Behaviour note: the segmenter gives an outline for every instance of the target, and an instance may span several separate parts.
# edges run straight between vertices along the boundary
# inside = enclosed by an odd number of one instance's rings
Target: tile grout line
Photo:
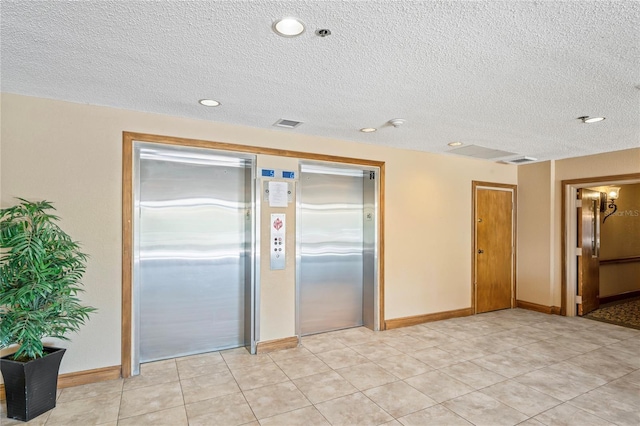
[[[528,420],[533,419],[545,413],[552,412],[562,406],[570,407],[578,412],[589,416],[593,416],[602,420],[606,421],[606,416],[603,416],[604,411],[598,411],[590,412],[574,404],[576,400],[592,392],[605,388],[614,382],[621,380],[628,385],[629,383],[634,384],[633,375],[640,373],[640,368],[636,368],[636,363],[631,363],[633,357],[635,356],[632,349],[640,336],[631,334],[627,335],[621,332],[614,334],[619,337],[611,338],[615,341],[604,344],[598,343],[596,348],[593,348],[584,352],[579,352],[562,359],[561,363],[569,366],[574,365],[581,369],[579,376],[584,375],[597,380],[592,380],[588,382],[591,385],[603,381],[604,383],[598,385],[591,389],[584,391],[579,387],[569,392],[564,392],[565,398],[575,393],[575,391],[580,391],[579,395],[574,396],[567,400],[557,398],[543,390],[532,387],[527,384],[519,382],[518,379],[524,376],[547,369],[551,368],[555,366],[553,362],[550,363],[545,359],[550,357],[550,354],[555,353],[553,340],[569,337],[574,333],[578,332],[582,333],[587,331],[587,327],[576,327],[573,320],[559,320],[553,317],[532,316],[529,323],[521,323],[516,327],[505,330],[501,330],[479,335],[478,339],[489,337],[505,331],[515,331],[524,327],[531,327],[542,332],[548,332],[554,336],[543,338],[534,338],[537,340],[521,345],[516,345],[512,348],[502,349],[478,357],[467,359],[464,355],[453,363],[436,368],[429,364],[415,357],[415,353],[423,350],[436,349],[446,352],[448,351],[442,347],[455,342],[464,342],[464,339],[459,339],[453,336],[461,336],[458,332],[461,327],[468,327],[472,332],[475,328],[472,324],[479,324],[498,328],[500,324],[486,324],[488,319],[473,321],[463,321],[451,322],[452,326],[447,330],[441,326],[434,329],[424,327],[433,332],[440,334],[454,340],[454,342],[447,342],[441,343],[422,349],[418,349],[413,352],[409,350],[406,351],[398,349],[392,345],[381,339],[378,339],[381,335],[366,333],[362,333],[362,337],[355,333],[347,335],[338,333],[334,334],[329,338],[345,347],[341,349],[348,349],[365,358],[367,363],[371,363],[382,370],[394,379],[390,382],[368,388],[361,390],[353,385],[353,384],[337,370],[355,367],[359,364],[345,366],[334,369],[323,359],[319,355],[330,351],[320,351],[315,353],[306,348],[302,342],[300,346],[307,350],[308,354],[304,354],[296,355],[280,360],[283,365],[289,360],[294,360],[297,358],[303,358],[310,354],[310,359],[319,360],[329,370],[325,373],[335,373],[342,379],[354,387],[355,391],[345,395],[337,396],[321,402],[317,404],[312,402],[296,383],[295,380],[301,379],[326,372],[307,374],[295,379],[285,372],[284,368],[269,354],[268,358],[287,379],[284,383],[291,383],[294,387],[306,400],[310,404],[306,407],[312,407],[321,414],[322,418],[331,423],[325,415],[318,409],[317,405],[344,397],[360,393],[376,407],[397,421],[399,418],[413,414],[422,410],[413,411],[397,418],[366,394],[367,391],[394,383],[404,383],[429,398],[429,394],[421,391],[407,382],[410,379],[425,374],[436,372],[444,375],[454,381],[473,388],[472,390],[452,397],[444,401],[438,402],[434,400],[435,404],[424,409],[439,406],[456,416],[470,422],[460,414],[448,408],[444,404],[457,398],[476,393],[481,394],[493,399],[507,407],[527,417]],[[498,384],[512,382],[551,398],[559,400],[557,404],[547,408],[534,415],[529,415],[520,411],[509,403],[484,393],[488,388]],[[480,359],[491,356],[497,356],[505,354],[518,349],[526,351],[535,351],[533,354],[540,359],[544,365],[518,374],[512,377],[504,376],[500,372],[500,364],[495,364],[495,368],[487,368],[477,363]],[[612,370],[612,374],[618,374],[622,371],[629,371],[617,377],[602,376],[595,373],[590,373],[589,362],[593,362],[594,360],[582,362],[584,365],[578,364],[577,358],[591,355],[595,356],[597,352],[603,350],[614,350],[621,354],[621,358],[615,357],[612,365],[618,365],[622,370]],[[503,377],[504,379],[497,382],[477,388],[469,383],[477,383],[475,378],[467,384],[467,380],[461,380],[449,373],[458,372],[453,370],[447,372],[445,370],[463,363],[469,363],[474,365],[482,372],[489,372]],[[431,370],[402,378],[378,363],[396,356],[407,356],[426,366]],[[226,370],[233,378],[235,383],[243,397],[244,402],[249,408],[254,418],[260,424],[254,411],[247,399],[245,392],[241,387],[229,364],[228,359],[224,357],[220,351],[216,351],[220,356],[226,368]],[[370,345],[373,354],[377,352],[377,346],[381,347],[383,351],[390,348],[398,352],[398,354],[390,355],[374,356],[375,360],[368,357],[354,348],[360,349],[366,353],[364,345]],[[176,357],[172,361],[177,374],[182,400],[182,405],[188,423],[189,419],[186,407],[187,406],[183,386],[183,380]],[[116,425],[121,423],[120,415],[125,398],[125,381],[122,378],[122,386],[120,390],[118,409],[116,415]],[[411,334],[412,330],[418,330],[413,327],[422,327],[422,324],[417,326],[407,327],[406,332],[399,332],[393,335],[401,338],[404,336],[418,338]],[[255,366],[238,364],[241,366],[233,369],[253,368],[261,369],[262,363]],[[625,346],[626,350],[621,351],[611,346],[620,344],[626,342],[630,342]],[[522,354],[525,365],[519,359],[515,358],[517,362],[514,366],[526,366],[526,354]],[[51,414],[50,412],[43,424],[52,424]],[[290,413],[301,408],[286,411],[267,418]],[[144,389],[145,387],[156,386],[153,384],[148,384],[135,389]],[[56,397],[57,401],[63,396],[64,389]],[[626,409],[620,409],[619,412],[624,415]],[[493,317],[488,320],[497,322],[496,317]],[[466,370],[462,370],[463,378],[467,377],[465,374]],[[259,389],[272,384],[267,384],[254,389]],[[162,408],[152,412],[158,412],[167,408]],[[221,395],[210,399],[215,399],[225,395]],[[513,318],[506,317],[506,320],[513,320]],[[363,341],[362,339],[370,339],[370,341]],[[449,352],[454,357],[456,353]],[[488,382],[486,380],[478,382],[480,383]],[[140,416],[146,415],[151,413],[144,413]],[[131,416],[126,418],[128,419],[137,416]],[[536,384],[535,380],[530,383]],[[548,342],[545,344],[539,344],[543,342]],[[538,344],[535,348],[531,346]],[[446,324],[443,321],[440,325]],[[448,332],[454,333],[451,336]],[[295,374],[295,370],[290,374]],[[429,340],[417,338],[420,340]],[[580,405],[588,406],[582,403]],[[566,325],[565,329],[561,328]],[[514,356],[518,356],[517,352]]]

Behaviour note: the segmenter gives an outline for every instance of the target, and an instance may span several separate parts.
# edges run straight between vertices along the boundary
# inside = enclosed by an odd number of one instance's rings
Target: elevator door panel
[[[363,176],[356,176],[335,174],[307,173],[301,173],[300,244],[301,253],[300,268],[300,331],[304,335],[363,325]]]
[[[140,361],[144,362],[245,345],[245,295],[247,253],[247,192],[250,176],[249,170],[243,160],[232,165],[209,160],[200,153],[197,161],[177,160],[170,149],[166,159],[160,151],[147,158],[143,150],[140,157],[139,220],[139,301]]]

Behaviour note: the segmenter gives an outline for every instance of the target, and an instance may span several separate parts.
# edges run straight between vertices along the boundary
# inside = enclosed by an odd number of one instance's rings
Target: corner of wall
[[[559,236],[562,232],[560,228],[555,226],[554,218],[556,210],[564,208],[560,199],[560,205],[557,205],[559,194],[556,194],[557,188],[555,184],[556,180],[556,160],[549,160],[549,201],[548,220],[550,225],[548,230],[549,234],[549,268],[548,272],[549,276],[548,300],[551,301],[551,306],[561,306],[561,296],[560,291],[561,283],[556,278],[556,264],[560,254],[559,247],[555,242],[560,238]]]
[[[554,207],[555,192],[553,186],[554,163],[549,161],[518,166],[518,211],[517,274],[517,300],[543,306],[552,306],[552,259],[554,255],[553,242],[553,230],[551,217]]]

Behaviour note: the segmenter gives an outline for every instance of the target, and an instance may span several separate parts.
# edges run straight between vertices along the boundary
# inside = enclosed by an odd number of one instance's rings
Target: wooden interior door
[[[475,257],[476,313],[488,312],[512,307],[513,297],[513,192],[508,190],[476,188],[476,209],[475,226],[476,232]]]
[[[578,218],[578,242],[581,253],[578,257],[578,276],[577,295],[579,296],[577,306],[577,312],[580,316],[585,315],[599,307],[599,263],[600,241],[600,193],[589,189],[578,189],[579,206],[577,210]]]

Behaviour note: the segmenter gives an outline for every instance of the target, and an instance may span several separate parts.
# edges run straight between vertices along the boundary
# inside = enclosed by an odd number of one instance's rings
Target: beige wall
[[[265,202],[261,203],[261,241],[265,243],[261,245],[260,268],[260,341],[268,341],[295,335],[295,276],[296,268],[295,247],[296,217],[295,198],[297,181],[293,181],[293,201],[287,208],[272,208]],[[270,219],[272,213],[286,213],[286,265],[284,270],[270,270]],[[288,158],[260,155],[257,159],[257,168],[280,169],[298,171],[298,160],[294,158]],[[260,188],[263,188],[263,183],[269,180],[260,178]],[[275,181],[284,181],[281,179],[271,179]]]
[[[551,205],[553,201],[552,190],[551,170],[553,165],[550,161],[518,166],[518,231],[517,254],[518,258],[517,275],[517,299],[546,306],[551,306],[552,258],[553,249]]]
[[[615,214],[608,217],[601,227],[601,259],[611,259],[635,256],[640,256],[640,184],[621,185],[619,199],[615,201],[618,208]],[[600,265],[600,297],[615,295],[627,292],[640,290],[640,262],[628,263],[606,264]]]
[[[99,308],[99,313],[70,341],[61,369],[61,373],[120,365],[121,239],[121,195],[122,131],[130,131],[377,160],[386,162],[385,281],[386,319],[468,308],[471,296],[471,180],[513,184],[517,183],[517,167],[487,161],[466,159],[302,135],[292,131],[279,131],[235,126],[212,122],[3,94],[2,100],[1,206],[14,204],[14,197],[51,200],[57,206],[64,230],[83,243],[84,250],[91,255],[85,279],[84,301]],[[261,296],[261,331],[263,340],[289,337],[293,328],[292,284],[287,276],[283,285],[276,275],[265,276]]]
[[[562,225],[561,220],[562,205],[561,194],[561,181],[608,176],[640,173],[640,148],[521,166],[518,171],[519,200],[518,210],[518,299],[547,306],[561,306],[562,261],[561,254]],[[548,197],[544,193],[544,188],[549,188]],[[542,252],[547,247],[548,254]]]

